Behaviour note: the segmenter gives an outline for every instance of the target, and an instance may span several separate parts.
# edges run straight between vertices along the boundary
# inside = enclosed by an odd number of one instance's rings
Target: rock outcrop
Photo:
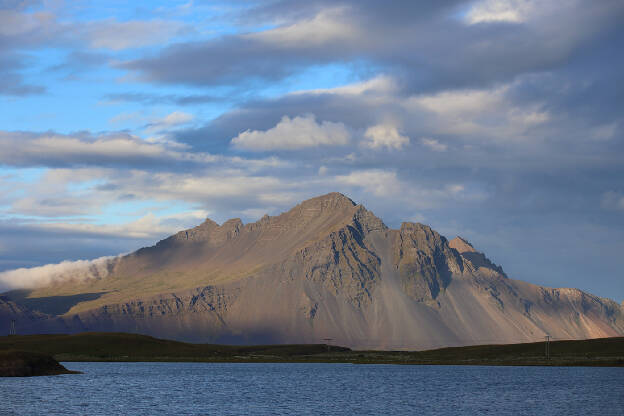
[[[9,351],[0,351],[0,377],[20,377],[45,376],[67,374],[79,374],[79,372],[68,370],[51,356],[39,353],[23,351],[7,350]]]
[[[424,224],[403,223],[398,230],[390,229],[375,215],[342,194],[332,193],[306,201],[276,217],[265,216],[251,225],[234,218],[220,225],[208,219],[202,224],[118,259],[107,277],[60,283],[30,291],[25,299],[30,309],[20,306],[20,301],[9,293],[0,299],[0,323],[17,318],[20,333],[98,331],[124,331],[197,342],[249,343],[314,343],[330,337],[337,344],[357,348],[418,349],[469,344],[538,341],[548,334],[559,340],[624,335],[624,308],[618,303],[573,289],[551,289],[508,278],[503,270],[461,237],[450,241]],[[65,302],[62,308],[49,308],[56,300]]]

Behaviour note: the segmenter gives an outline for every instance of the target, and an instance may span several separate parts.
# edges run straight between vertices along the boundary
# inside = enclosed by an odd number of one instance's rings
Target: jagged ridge
[[[209,219],[197,227],[182,231],[149,247],[119,259],[108,277],[55,285],[31,291],[29,300],[31,305],[59,297],[72,302],[64,314],[56,316],[26,310],[7,299],[0,306],[0,318],[18,317],[23,332],[67,332],[91,330],[138,332],[176,339],[207,342],[316,342],[328,337],[343,345],[355,347],[411,349],[490,342],[515,342],[539,340],[546,334],[561,338],[585,338],[624,334],[624,316],[621,305],[577,290],[544,288],[508,278],[502,270],[463,238],[448,240],[424,224],[403,223],[398,231],[390,229],[371,212],[340,193],[331,193],[305,201],[281,215],[264,217],[247,225],[237,218],[220,225]]]

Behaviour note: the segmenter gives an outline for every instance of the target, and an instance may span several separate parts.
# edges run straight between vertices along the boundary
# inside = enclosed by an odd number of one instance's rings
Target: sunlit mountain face
[[[28,282],[28,286],[0,295],[0,326],[19,321],[20,333],[69,333],[87,331],[132,332],[185,341],[233,344],[313,344],[330,338],[338,344],[358,349],[410,350],[476,344],[503,344],[538,341],[549,335],[558,339],[583,339],[624,335],[624,307],[616,302],[574,289],[554,289],[513,279],[465,239],[459,237],[449,240],[425,224],[404,221],[398,229],[389,228],[379,217],[341,193],[332,193],[306,200],[278,216],[264,216],[256,222],[244,224],[238,217],[219,224],[209,218],[192,228],[181,231],[148,247],[123,256],[17,270],[0,274],[0,280]]]

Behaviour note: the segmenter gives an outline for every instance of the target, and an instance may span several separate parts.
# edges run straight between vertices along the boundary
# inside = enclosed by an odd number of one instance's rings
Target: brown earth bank
[[[151,246],[70,275],[51,276],[51,285],[4,293],[0,298],[0,332],[9,330],[11,321],[15,321],[17,333],[25,334],[97,331],[137,333],[189,342],[250,345],[257,344],[319,344],[330,338],[333,343],[355,349],[418,350],[467,345],[538,342],[548,335],[556,339],[581,339],[624,336],[624,307],[615,301],[570,288],[550,288],[512,279],[496,264],[461,237],[448,240],[427,225],[408,222],[393,230],[366,208],[339,193],[330,193],[303,202],[284,213],[244,225],[240,219],[231,219],[220,225],[209,219],[194,228],[183,230]]]
[[[79,374],[79,372],[68,370],[50,355],[31,351],[11,350],[0,350],[0,377],[18,377],[45,376],[67,374]]]
[[[193,344],[155,338],[143,335],[120,333],[83,333],[68,335],[39,335],[0,337],[0,351],[19,348],[53,356],[60,361],[164,362],[295,362],[373,364],[450,365],[573,366],[624,366],[624,337],[619,337],[583,340],[553,341],[547,344],[543,342],[502,345],[481,345],[420,351],[390,351],[356,350],[327,344],[237,346],[208,344]]]

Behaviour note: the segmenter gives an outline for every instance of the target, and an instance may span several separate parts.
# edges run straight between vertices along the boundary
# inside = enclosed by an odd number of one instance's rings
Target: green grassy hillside
[[[543,365],[624,366],[624,337],[571,341],[555,341],[550,343],[550,359],[545,357],[545,342],[504,345],[485,345],[410,352],[396,351],[353,351],[346,348],[319,344],[299,345],[277,345],[235,346],[204,344],[192,344],[160,339],[142,335],[119,333],[84,333],[72,335],[36,335],[0,337],[0,350],[24,350],[53,355],[58,361],[192,361],[215,362],[328,362],[361,363],[474,365]]]
[[[70,335],[32,335],[0,337],[0,351],[6,349],[19,349],[50,354],[62,361],[222,361],[237,360],[246,358],[283,359],[299,356],[313,356],[321,353],[349,351],[345,348],[318,344],[298,345],[231,346],[210,344],[194,344],[154,338],[149,336],[124,333],[81,333]]]

